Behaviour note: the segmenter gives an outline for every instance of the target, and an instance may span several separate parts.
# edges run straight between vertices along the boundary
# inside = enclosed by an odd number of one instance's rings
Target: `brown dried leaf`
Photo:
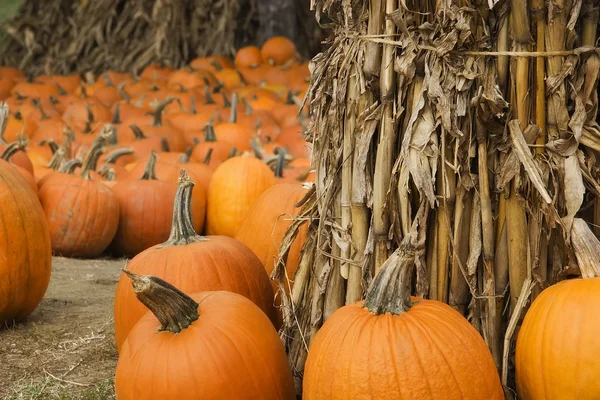
[[[579,269],[583,278],[592,278],[600,276],[600,267],[598,263],[600,259],[600,242],[583,219],[575,218],[572,225],[571,232],[571,241]]]

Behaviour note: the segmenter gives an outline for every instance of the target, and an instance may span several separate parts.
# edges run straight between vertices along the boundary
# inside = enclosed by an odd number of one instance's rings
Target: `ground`
[[[113,316],[113,301],[120,270],[126,263],[122,260],[78,260],[54,257],[53,262],[53,272],[49,288],[43,301],[27,321],[0,329],[0,399],[8,400],[85,399],[114,399],[114,375],[117,359],[117,354],[114,339]]]

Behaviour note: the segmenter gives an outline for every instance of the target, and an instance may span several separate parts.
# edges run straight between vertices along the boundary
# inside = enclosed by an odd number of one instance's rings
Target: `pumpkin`
[[[124,180],[115,184],[112,189],[119,203],[120,216],[118,229],[113,242],[112,249],[120,255],[133,256],[151,247],[167,240],[171,229],[171,220],[173,212],[173,203],[177,189],[177,183],[158,180],[155,170],[157,155],[153,152],[148,160],[144,173],[139,180]],[[194,228],[199,231],[203,226],[204,210],[200,209],[203,205],[193,201],[191,210]]]
[[[383,265],[369,288],[365,301],[341,307],[329,317],[311,342],[305,367],[303,385],[303,399],[428,399],[502,400],[504,396],[497,370],[488,347],[473,326],[453,308],[439,301],[418,299],[410,296],[411,279],[417,250],[410,241],[413,237],[407,236],[398,248]]]
[[[0,160],[0,206],[1,212],[0,227],[0,280],[2,289],[0,291],[0,323],[23,319],[33,312],[44,296],[50,280],[52,260],[50,236],[44,212],[36,195],[24,179],[13,166],[4,161]]]
[[[237,108],[238,98],[235,93],[233,96],[229,122],[227,123],[222,123],[215,126],[215,134],[218,140],[226,141],[230,143],[239,150],[243,151],[250,150],[250,142],[254,133],[254,130],[243,124],[237,122]]]
[[[294,59],[296,55],[296,48],[293,42],[287,38],[280,36],[276,36],[266,40],[261,49],[262,59],[272,65],[282,65]]]
[[[213,168],[218,167],[223,162],[228,159],[234,146],[228,142],[223,140],[217,140],[214,129],[213,124],[208,124],[205,128],[205,132],[204,141],[198,143],[193,149],[191,156],[196,162],[205,162],[210,151],[210,157],[208,161],[208,165]]]
[[[46,166],[40,167],[35,168],[35,179],[39,185],[40,180],[50,173],[58,171],[59,169],[65,161],[65,149],[61,146],[54,154]]]
[[[600,398],[600,362],[597,355],[600,350],[600,339],[595,321],[600,309],[600,277],[584,279],[573,279],[560,282],[547,288],[536,298],[526,314],[518,335],[515,362],[517,391],[520,399],[528,400],[575,399],[583,400]]]
[[[132,147],[116,147],[109,153],[105,157],[101,157],[101,161],[106,165],[111,168],[114,173],[114,178],[119,179],[123,177],[128,173],[124,166],[128,162],[126,161],[134,159],[133,153],[134,151]]]
[[[12,157],[19,153],[24,151],[27,145],[28,141],[26,137],[21,137],[20,139],[7,146],[4,152],[0,155],[0,159],[13,165],[19,174],[26,180],[28,184],[37,195],[38,190],[36,182],[32,173],[31,172],[12,162]]]
[[[109,246],[117,230],[119,215],[119,204],[113,192],[104,184],[90,179],[91,168],[95,165],[101,153],[105,136],[101,135],[92,146],[83,166],[81,176],[58,172],[48,174],[39,183],[39,196],[49,224],[53,250],[58,254],[69,256],[85,258],[92,258],[101,255]]]
[[[173,220],[170,237],[165,243],[150,248],[140,253],[129,262],[128,267],[132,272],[143,274],[152,274],[169,281],[183,290],[190,293],[209,290],[225,290],[240,294],[248,298],[260,307],[275,324],[277,318],[273,303],[273,292],[267,275],[260,262],[252,252],[240,242],[232,238],[220,236],[200,236],[194,231],[191,212],[191,203],[193,183],[187,174],[182,170],[174,205]],[[121,348],[130,331],[145,313],[144,307],[138,302],[125,276],[121,275],[117,288],[114,307],[115,335],[118,348]]]
[[[231,158],[224,162],[215,170],[208,188],[207,231],[210,234],[224,235],[234,237],[249,214],[254,204],[263,192],[276,183],[275,177],[270,168],[261,161],[249,155],[245,155]]]
[[[224,291],[215,291],[199,293],[188,296],[164,280],[151,276],[141,276],[125,270],[132,282],[134,292],[140,302],[150,309],[135,326],[129,335],[122,349],[117,366],[115,383],[116,395],[121,400],[153,399],[206,400],[237,399],[294,400],[295,396],[294,383],[284,350],[278,335],[263,312],[252,302],[240,295]]]
[[[247,46],[238,50],[235,57],[234,61],[236,68],[254,68],[262,63],[262,57],[261,52],[259,48],[255,46]]]
[[[295,205],[305,198],[309,192],[308,188],[298,184],[278,184],[269,188],[259,197],[239,231],[236,238],[247,246],[261,261],[269,277],[278,261],[279,250],[285,234],[292,222],[292,218],[297,215],[299,210]],[[301,250],[307,236],[307,226],[303,225],[290,248],[286,265],[287,276],[292,282],[298,266]],[[272,281],[274,292],[279,289],[278,282]]]
[[[0,155],[6,151],[10,144],[5,140],[5,136],[6,128],[10,119],[8,106],[0,102]],[[12,163],[22,168],[32,174],[33,174],[33,165],[24,148],[18,148],[14,153],[10,155]],[[23,136],[20,136],[16,138],[13,140],[16,141]]]

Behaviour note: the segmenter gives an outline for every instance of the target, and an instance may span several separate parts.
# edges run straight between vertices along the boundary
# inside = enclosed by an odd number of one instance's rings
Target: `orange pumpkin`
[[[536,298],[526,314],[518,335],[515,361],[517,390],[520,400],[596,399],[600,397],[600,387],[599,382],[600,362],[597,356],[600,346],[596,319],[600,308],[600,277],[584,279],[572,279],[560,282],[547,288]]]
[[[236,68],[254,68],[262,63],[262,57],[261,52],[259,48],[255,46],[247,46],[238,50],[235,57],[234,61]]]
[[[58,172],[48,174],[40,182],[39,196],[49,224],[53,250],[57,253],[66,256],[73,256],[85,258],[97,257],[104,252],[110,244],[117,230],[119,215],[119,205],[115,196],[107,186],[99,182],[90,179],[91,167],[95,165],[102,150],[103,136],[100,136],[92,146],[83,166],[81,176]]]
[[[236,235],[255,203],[263,192],[276,183],[276,179],[271,169],[261,161],[248,155],[229,158],[214,171],[208,190],[207,230],[209,234],[227,235],[232,237]]]
[[[210,157],[207,164],[212,168],[216,168],[223,162],[228,159],[234,146],[226,141],[222,140],[217,140],[213,126],[210,124],[205,127],[205,133],[204,140],[196,145],[193,149],[191,156],[196,162],[205,162],[210,151]]]
[[[408,236],[401,245],[384,264],[371,285],[364,302],[344,306],[332,314],[317,333],[311,344],[304,370],[303,400],[326,399],[439,399],[502,400],[504,396],[497,370],[488,347],[480,335],[466,319],[450,306],[439,301],[418,299],[410,296],[411,278],[417,251],[410,242],[412,236]]]
[[[0,293],[0,324],[16,320],[22,320],[32,313],[44,296],[50,280],[52,260],[52,256],[49,231],[44,212],[36,195],[22,177],[13,166],[0,159],[0,207],[2,215],[0,219],[0,248],[2,252],[0,259],[0,273],[2,289]]]
[[[174,206],[173,221],[170,237],[166,242],[148,249],[139,254],[129,262],[128,269],[135,273],[156,275],[171,282],[189,293],[210,290],[225,290],[240,294],[255,302],[272,321],[276,322],[276,314],[273,305],[273,292],[266,274],[259,260],[240,242],[231,238],[219,236],[200,236],[195,233],[190,212],[193,183],[187,174],[182,170]],[[115,334],[118,348],[121,348],[130,331],[145,313],[144,307],[138,302],[125,276],[122,275],[117,287],[115,302]]]
[[[153,276],[141,276],[125,270],[133,284],[133,290],[139,300],[150,309],[134,327],[123,346],[117,367],[115,386],[117,397],[122,400],[153,399],[205,400],[240,399],[292,400],[295,396],[294,384],[283,347],[277,334],[262,311],[244,296],[224,291],[205,292],[188,296],[167,282]]]
[[[23,137],[18,140],[7,146],[3,153],[0,155],[0,159],[8,163],[12,164],[20,175],[26,180],[28,184],[37,195],[38,190],[36,182],[33,176],[33,173],[18,165],[12,161],[12,158],[18,154],[23,153],[28,143],[27,138]],[[34,166],[31,166],[32,171]]]
[[[296,48],[293,42],[287,38],[280,36],[275,36],[266,41],[261,48],[262,59],[269,63],[271,65],[282,65],[294,59],[296,55]]]

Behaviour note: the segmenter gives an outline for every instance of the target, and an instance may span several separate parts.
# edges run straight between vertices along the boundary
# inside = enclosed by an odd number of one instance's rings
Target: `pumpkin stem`
[[[68,126],[64,128],[63,133],[63,140],[61,146],[65,151],[65,159],[71,159],[72,157],[72,143],[74,140],[74,131]]]
[[[82,82],[80,86],[81,90],[81,94],[80,97],[81,99],[85,99],[88,98],[87,89],[87,88],[84,82]]]
[[[294,95],[292,91],[290,89],[287,94],[286,103],[284,104],[290,105],[294,105],[296,104],[294,100]]]
[[[197,110],[196,105],[195,96],[191,95],[193,96],[190,96],[190,114],[195,115],[197,114]]]
[[[205,141],[208,142],[216,142],[217,140],[216,134],[215,133],[214,126],[211,124],[207,124],[205,127]]]
[[[157,156],[156,152],[152,151],[151,152],[145,167],[144,172],[141,178],[143,180],[158,180],[157,176],[156,175],[156,166]]]
[[[53,155],[58,151],[59,147],[57,143],[51,138],[47,138],[49,139],[43,140],[44,141],[40,142],[40,145],[45,146],[43,145],[48,145]]]
[[[283,171],[286,160],[287,151],[283,148],[277,147],[276,150],[277,159],[274,172],[276,177],[279,178],[283,178]]]
[[[205,157],[203,161],[202,162],[203,164],[208,165],[210,163],[213,151],[213,148],[209,148]]]
[[[118,102],[115,106],[115,109],[113,115],[112,123],[118,125],[116,124],[121,124],[122,122],[120,114],[120,105]]]
[[[182,167],[177,191],[175,199],[171,232],[168,240],[156,248],[185,245],[192,243],[208,240],[195,232],[192,220],[191,211],[192,192],[194,184]]]
[[[82,169],[81,176],[85,179],[90,179],[90,172],[95,171],[97,167],[97,163],[99,158],[104,151],[104,143],[106,139],[107,128],[105,127],[100,135],[96,138],[92,144],[88,154],[83,164]]]
[[[238,99],[238,95],[239,94],[235,93],[232,96],[232,102],[231,107],[230,118],[229,122],[232,123],[236,123],[237,121],[237,111]]]
[[[135,139],[133,140],[140,140],[147,139],[140,127],[134,124],[133,124],[129,126],[132,131],[134,133]]]
[[[242,102],[245,108],[245,112],[247,116],[249,116],[253,115],[254,111],[254,110],[246,98],[244,98],[243,97]]]
[[[124,82],[122,82],[118,87],[117,89],[118,93],[124,100],[127,104],[130,104],[131,102],[131,98],[125,90],[125,87],[126,83]]]
[[[161,138],[161,150],[164,152],[170,152],[170,149],[168,141],[166,137],[162,137],[164,138]]]
[[[250,143],[250,145],[256,158],[260,160],[263,160],[264,158],[259,144],[257,140],[251,140]]]
[[[98,171],[99,175],[100,175],[107,181],[114,181],[116,178],[116,174],[114,169],[108,164],[104,164]]]
[[[218,61],[213,59],[209,63],[214,67],[217,72],[219,72],[223,70],[223,67]]]
[[[123,156],[128,155],[133,153],[133,148],[129,147],[125,147],[123,148],[119,148],[114,150],[108,154],[105,158],[104,162],[108,164],[115,164],[118,159]]]
[[[80,158],[76,158],[66,162],[60,167],[58,171],[62,173],[70,174],[74,174],[75,169],[82,166],[82,162]]]
[[[9,108],[7,104],[5,103],[0,103],[0,144],[7,144],[6,140],[4,138],[5,131],[8,123],[9,113]]]
[[[162,114],[166,106],[173,102],[177,98],[173,97],[169,97],[157,105],[155,112],[153,113],[154,119],[153,126],[157,127],[163,125],[162,118]]]
[[[55,97],[56,96],[50,95],[49,99],[53,105],[59,104],[61,102]]]
[[[199,304],[181,291],[165,281],[157,277],[148,275],[140,275],[130,272],[126,267],[122,270],[131,280],[134,293],[139,301],[147,307],[155,316],[161,324],[159,331],[167,331],[176,334],[190,326],[194,321],[198,320],[199,316],[198,310]]]
[[[66,90],[58,83],[55,83],[55,85],[59,91],[59,95],[62,96],[66,96],[68,94]]]
[[[114,84],[109,75],[106,72],[102,74],[102,76],[105,82],[105,85],[108,87],[114,87]]]
[[[216,103],[211,94],[211,91],[209,86],[205,86],[205,104],[216,104]]]
[[[55,171],[59,170],[60,166],[62,165],[65,160],[65,149],[63,148],[59,148],[53,155],[46,167]]]
[[[8,145],[5,150],[0,157],[3,161],[10,161],[13,155],[19,151],[23,151],[26,149],[29,139],[25,136],[20,136],[16,141]]]
[[[31,100],[31,104],[40,112],[41,116],[41,120],[47,120],[51,118],[45,113],[45,112],[41,104],[40,99],[36,98]]]
[[[15,94],[16,98],[18,101],[22,101],[26,99],[27,97],[23,95],[19,92],[16,92]]]
[[[232,105],[231,101],[228,98],[225,92],[223,91],[220,92],[223,100],[223,107],[226,108],[230,108]]]
[[[232,148],[228,156],[228,158],[232,158],[236,156],[238,151],[236,147]]]
[[[415,247],[411,243],[411,237],[407,236],[402,242],[397,250],[384,262],[379,272],[375,277],[367,293],[363,306],[376,315],[382,315],[388,313],[394,315],[398,315],[409,310],[412,305],[410,296],[411,290],[411,282],[415,259],[416,251]]]

